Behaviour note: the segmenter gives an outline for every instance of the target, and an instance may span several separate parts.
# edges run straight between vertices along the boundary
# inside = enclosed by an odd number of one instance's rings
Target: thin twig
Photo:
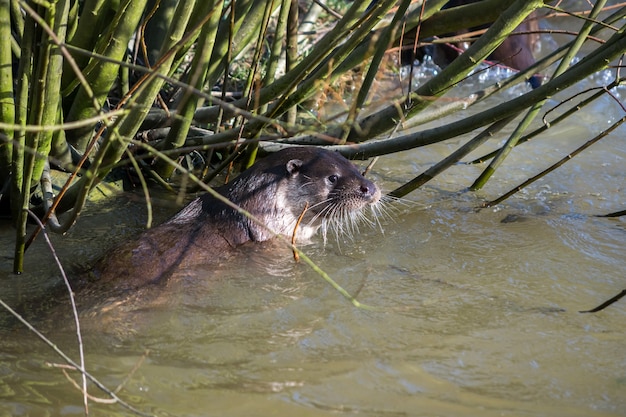
[[[66,369],[62,369],[62,371],[67,380],[78,390],[83,393],[84,397],[93,401],[97,403],[110,404],[114,404],[117,400],[110,398],[112,399],[102,398],[96,397],[86,392],[85,387],[81,387],[68,373]],[[84,373],[83,376],[84,379]],[[88,413],[85,414],[88,415]]]
[[[87,393],[87,380],[89,380],[112,398],[111,402],[117,402],[122,406],[133,412],[143,416],[150,416],[150,414],[145,413],[137,409],[119,398],[114,391],[109,390],[106,386],[86,371],[84,359],[84,352],[77,309],[75,303],[74,294],[68,279],[44,226],[38,218],[29,209],[29,215],[37,222],[57,264],[68,290],[76,327],[80,359],[80,365],[76,363],[18,313],[0,299],[0,305],[7,310],[49,346],[69,364],[75,369],[81,372],[83,383],[82,388],[78,387],[83,394],[84,398],[86,415],[88,415],[88,408],[87,404],[88,398],[95,398]],[[70,377],[66,374],[73,384],[77,385]]]
[[[583,151],[609,134],[623,123],[626,121],[626,116],[624,116],[610,127],[599,134],[548,168],[540,173],[532,177],[495,200],[483,203],[482,207],[491,207],[500,203],[527,186],[561,166]]]
[[[620,211],[614,212],[603,215],[599,215],[596,217],[618,217],[625,216],[626,214],[626,210],[622,210]]]
[[[380,158],[377,156],[373,158],[372,158],[365,169],[362,173],[363,176],[367,176],[371,170],[378,160]]]
[[[141,366],[145,360],[149,353],[149,350],[146,350],[145,354],[141,356],[131,371],[127,375],[123,381],[119,384],[113,392],[118,393],[126,384],[132,377]],[[80,391],[83,392],[82,388],[70,377],[66,370],[70,370],[77,371],[78,369],[71,365],[65,364],[54,363],[46,362],[46,365],[55,368],[61,369],[68,380],[73,385]],[[96,397],[90,394],[87,394],[89,398],[95,402],[109,404],[115,403],[117,401],[114,399],[108,399]]]
[[[625,289],[615,296],[596,307],[592,309],[588,310],[578,311],[581,313],[594,313],[602,310],[626,296],[626,289]]]
[[[146,350],[144,354],[139,359],[135,365],[127,375],[125,378],[117,387],[113,392],[118,393],[126,384],[133,376],[139,368],[140,368],[150,352],[149,350]]]
[[[301,213],[298,218],[293,231],[292,236],[291,242],[294,248],[293,251],[294,260],[299,263],[300,258],[298,253],[295,249],[296,239],[297,235],[297,231],[302,220],[309,206],[309,202],[307,200],[303,209]]]
[[[80,327],[80,323],[76,306],[73,290],[62,265],[50,240],[44,225],[36,215],[29,210],[28,212],[32,219],[34,219],[39,226],[45,240],[48,246],[66,285],[72,308],[72,312],[76,328],[76,334],[78,342],[79,355],[80,359],[80,366],[79,370],[81,371],[83,385],[82,389],[83,393],[85,413],[87,415],[89,414],[88,407],[88,403],[87,382],[84,355],[84,349]]]
[[[123,407],[141,416],[152,417],[153,415],[142,411],[129,404],[117,396],[117,394],[109,389],[100,381],[88,372],[82,370],[78,364],[61,350],[50,340],[38,330],[17,312],[14,310],[0,298],[0,305],[16,318],[30,330],[40,339],[51,348],[69,364],[82,373],[93,383],[100,389],[112,397],[118,403]]]
[[[516,146],[518,146],[531,140],[548,129],[567,119],[567,118],[584,107],[592,103],[597,99],[601,97],[608,92],[610,94],[611,89],[620,85],[620,81],[616,80],[605,87],[599,87],[597,91],[592,95],[577,103],[554,119],[550,121],[544,115],[542,119],[543,123],[540,127],[520,138]],[[470,165],[482,163],[494,157],[499,152],[499,148],[493,151],[467,162],[466,164]],[[585,92],[581,92],[574,95],[573,97],[576,97]],[[550,113],[555,108],[548,110],[546,114]],[[589,92],[595,89],[588,89],[584,91]],[[561,106],[560,102],[556,107]],[[569,98],[564,101],[568,101],[571,99]]]
[[[152,224],[152,207],[149,188],[144,176],[140,168],[138,163],[135,159],[132,153],[127,147],[125,150],[127,156],[134,168],[140,181],[142,190],[144,194],[145,199],[147,216],[146,224],[146,228],[150,228]]]

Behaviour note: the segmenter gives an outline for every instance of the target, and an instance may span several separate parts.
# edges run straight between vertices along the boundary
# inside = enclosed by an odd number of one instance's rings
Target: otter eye
[[[333,174],[328,177],[328,182],[331,184],[335,184],[339,178],[338,175]]]

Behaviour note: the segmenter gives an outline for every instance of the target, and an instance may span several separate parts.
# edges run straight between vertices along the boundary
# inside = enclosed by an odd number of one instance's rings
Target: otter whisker
[[[364,223],[374,227],[382,228],[379,216],[382,210],[378,202],[374,204],[370,205],[370,212],[360,209],[352,210],[347,206],[334,202],[333,204],[329,204],[322,208],[314,217],[312,221],[322,218],[321,231],[325,242],[327,241],[328,231],[332,230],[337,240],[344,236],[352,239],[355,234],[360,232],[360,224]]]
[[[388,214],[383,207],[377,206],[379,205],[375,205],[371,207],[371,208],[373,220],[369,220],[372,222],[372,226],[374,227],[378,226],[379,230],[383,233],[384,233],[384,229],[380,219],[384,216],[387,216]]]
[[[310,210],[313,210],[322,205],[324,205],[333,200],[332,199],[331,197],[330,197],[315,204],[310,206]]]
[[[302,184],[302,185],[300,186],[305,187],[316,184],[315,183],[314,180],[308,176],[305,176],[305,178],[309,179],[309,181]]]

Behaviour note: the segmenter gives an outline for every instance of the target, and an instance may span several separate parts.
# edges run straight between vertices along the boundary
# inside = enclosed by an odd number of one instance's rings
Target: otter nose
[[[378,187],[373,183],[369,181],[365,181],[361,183],[360,187],[360,191],[363,197],[369,200],[376,200],[379,193]]]
[[[373,184],[369,183],[362,183],[360,187],[360,189],[361,193],[366,195],[368,194],[372,194],[373,190]]]

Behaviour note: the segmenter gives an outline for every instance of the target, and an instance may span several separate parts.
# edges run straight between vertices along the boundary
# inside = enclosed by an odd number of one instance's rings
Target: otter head
[[[289,158],[285,165],[287,173],[288,194],[291,203],[289,208],[296,217],[305,211],[300,225],[302,238],[307,238],[321,227],[325,240],[328,230],[333,230],[338,234],[353,231],[359,220],[365,218],[364,209],[368,207],[375,207],[381,196],[380,189],[371,181],[365,178],[354,165],[341,155],[337,153],[318,148],[293,148],[282,152],[288,152]]]

